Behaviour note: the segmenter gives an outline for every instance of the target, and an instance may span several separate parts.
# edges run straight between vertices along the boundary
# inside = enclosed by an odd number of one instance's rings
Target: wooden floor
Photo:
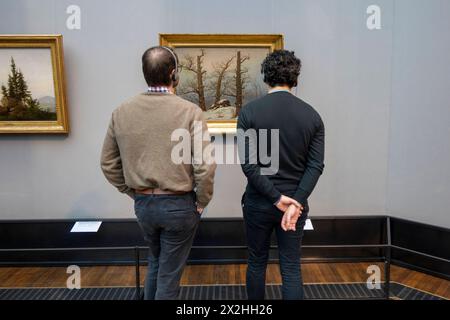
[[[30,267],[24,268],[12,268],[2,267],[0,271],[0,287],[6,288],[29,287],[65,287],[68,276],[66,269],[61,267],[41,268]],[[366,282],[368,275],[366,271],[370,263],[330,263],[312,264],[308,263],[302,266],[304,283],[333,283]],[[183,275],[182,285],[215,284],[245,284],[246,264],[240,265],[207,265],[187,266]],[[81,267],[81,287],[109,286],[135,286],[134,267],[122,266],[102,266],[97,267]],[[411,287],[450,299],[450,281],[434,277],[421,273],[394,266],[392,266],[391,280]],[[278,265],[269,264],[267,272],[267,284],[281,284]],[[146,267],[141,267],[141,282],[145,276]]]

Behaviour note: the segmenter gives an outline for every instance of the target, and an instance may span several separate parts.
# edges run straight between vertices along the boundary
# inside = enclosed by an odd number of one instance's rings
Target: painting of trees
[[[14,58],[11,56],[10,69],[10,74],[8,75],[7,86],[2,83],[1,90],[2,97],[0,101],[0,120],[5,121],[9,120],[12,121],[37,120],[56,120],[56,113],[47,110],[43,110],[38,100],[33,98],[23,73],[17,67]]]
[[[179,87],[179,94],[186,95],[194,93],[198,96],[198,103],[200,107],[203,111],[206,111],[205,89],[204,80],[207,71],[203,68],[203,61],[205,54],[204,50],[202,49],[200,54],[195,56],[185,55],[184,58],[180,64],[181,70],[186,70],[194,74],[194,80],[188,81],[185,86]]]
[[[181,74],[179,87],[177,87],[177,94],[199,105],[208,120],[224,120],[235,119],[238,115],[244,104],[264,94],[265,90],[260,71],[260,64],[269,51],[264,49],[222,47],[212,48],[194,47],[192,48],[177,48],[176,50],[180,57]]]
[[[219,133],[233,132],[240,112],[246,104],[267,94],[267,86],[261,73],[261,64],[271,51],[283,49],[283,35],[277,35],[211,34],[160,34],[160,45],[172,47],[180,59],[180,80],[176,92],[180,97],[200,106],[203,111],[203,116],[208,122],[209,128]]]

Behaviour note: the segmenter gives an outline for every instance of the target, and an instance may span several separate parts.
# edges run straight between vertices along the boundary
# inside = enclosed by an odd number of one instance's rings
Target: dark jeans
[[[247,277],[247,295],[250,300],[263,300],[265,295],[265,288],[266,270],[268,262],[271,236],[274,229],[277,237],[279,255],[280,271],[282,278],[282,297],[286,300],[300,300],[304,298],[300,261],[301,255],[301,243],[303,235],[303,229],[307,217],[308,209],[304,211],[298,221],[295,232],[292,231],[286,232],[281,228],[281,222],[283,213],[277,209],[274,205],[259,197],[248,197],[244,195],[242,203],[246,230],[249,254],[248,260]]]
[[[182,273],[188,257],[199,222],[200,216],[197,212],[195,202],[195,193],[191,193],[184,195],[137,195],[135,199],[135,212],[140,226],[143,232],[145,240],[148,242],[150,248],[149,253],[149,262],[148,271],[145,284],[144,297],[147,300],[172,300],[178,297]]]

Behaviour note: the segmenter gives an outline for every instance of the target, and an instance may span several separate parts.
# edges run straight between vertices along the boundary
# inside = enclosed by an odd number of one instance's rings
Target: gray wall
[[[327,126],[326,170],[311,200],[312,215],[365,215],[390,213],[431,223],[450,226],[450,220],[444,210],[449,202],[444,194],[450,192],[448,180],[448,121],[450,113],[444,102],[448,101],[444,86],[450,82],[450,74],[443,69],[445,53],[450,43],[445,32],[449,28],[443,17],[447,1],[349,0],[305,0],[301,1],[275,0],[229,0],[225,1],[177,0],[164,1],[76,0],[2,0],[0,7],[0,33],[60,33],[64,35],[69,104],[72,130],[68,138],[41,136],[0,136],[0,219],[85,218],[89,217],[118,218],[132,217],[132,202],[108,185],[99,170],[98,161],[101,144],[111,112],[122,100],[145,89],[140,69],[140,56],[144,49],[158,42],[158,33],[282,33],[285,37],[285,46],[295,51],[303,59],[304,67],[299,96],[313,105],[321,114]],[[239,201],[246,182],[238,166],[225,165],[218,167],[215,197],[205,216],[212,217],[241,216]],[[369,31],[366,27],[366,7],[375,2],[383,8],[383,30]],[[65,8],[71,4],[79,4],[82,10],[82,30],[70,31],[65,28]],[[421,165],[425,166],[424,160],[433,160],[426,164],[430,175],[416,169]],[[437,189],[427,190],[427,182],[438,182]],[[426,58],[426,63],[416,67],[416,60]],[[431,37],[434,32],[440,33],[440,42]],[[416,153],[417,141],[426,147]],[[423,116],[431,126],[423,129]],[[425,104],[431,92],[433,96],[431,104]],[[422,81],[424,73],[428,75],[428,81]],[[418,124],[424,133],[416,132]],[[445,147],[447,153],[438,155]],[[415,19],[409,21],[410,12]],[[442,21],[435,21],[442,14]]]
[[[388,204],[387,209],[393,215],[436,225],[450,227],[450,53],[450,23],[448,16],[450,9],[450,1],[446,0],[425,1],[417,0],[397,0],[394,42],[391,118],[391,134],[389,154]]]

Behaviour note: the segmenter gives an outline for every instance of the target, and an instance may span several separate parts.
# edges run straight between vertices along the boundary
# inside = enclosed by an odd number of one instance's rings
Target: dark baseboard
[[[66,266],[71,264],[84,265],[127,265],[134,264],[136,251],[132,247],[146,247],[136,220],[130,219],[123,220],[104,220],[98,233],[70,233],[74,220],[34,221],[0,221],[0,265],[17,266]],[[304,263],[311,262],[336,262],[381,261],[385,258],[385,248],[361,247],[345,248],[339,247],[325,248],[316,246],[365,245],[387,244],[387,216],[342,216],[340,217],[312,217],[314,231],[305,231],[302,253]],[[212,264],[245,263],[247,258],[246,240],[243,220],[238,218],[212,219],[204,218],[201,222],[188,262],[192,264]],[[401,247],[448,259],[450,255],[450,230],[390,217],[392,244]],[[414,266],[418,270],[442,277],[448,277],[450,272],[448,263],[413,254],[392,248],[392,258],[397,265]],[[278,254],[274,235],[270,255],[271,262],[276,262]],[[46,250],[30,251],[13,251],[25,248],[29,249],[46,248]],[[145,262],[146,250],[140,249],[141,262]],[[108,250],[112,247],[129,247],[125,250]],[[57,248],[69,248],[70,250],[53,250]],[[11,250],[6,252],[1,249]]]
[[[123,250],[114,250],[100,249],[93,251],[83,249],[91,247],[103,248],[108,247],[123,247],[146,246],[136,221],[130,220],[105,220],[97,233],[69,233],[75,221],[11,221],[0,223],[0,249],[41,248],[72,248],[72,251],[1,252],[0,263],[17,265],[35,263],[56,264],[60,265],[69,263],[82,264],[132,263],[136,257],[133,249]],[[234,263],[245,262],[247,258],[246,238],[243,220],[239,219],[202,219],[189,258],[189,263],[207,263],[223,262]],[[386,242],[385,226],[386,222],[384,217],[376,216],[363,218],[357,217],[323,217],[313,218],[314,231],[305,231],[303,245],[337,245],[360,244],[374,245]],[[303,252],[304,259],[357,259],[379,257],[384,255],[383,250],[378,248],[326,249],[305,248]],[[276,260],[278,256],[275,235],[272,239],[272,248],[270,252],[270,260]],[[145,250],[141,250],[140,256],[145,258]]]
[[[392,245],[423,253],[427,255],[439,257],[445,259],[450,260],[450,230],[445,228],[415,222],[397,218],[391,218],[391,225]],[[450,277],[450,264],[438,261],[427,256],[420,256],[411,252],[394,248],[392,250],[392,258],[396,264],[402,265],[422,272],[426,272],[441,277]]]

